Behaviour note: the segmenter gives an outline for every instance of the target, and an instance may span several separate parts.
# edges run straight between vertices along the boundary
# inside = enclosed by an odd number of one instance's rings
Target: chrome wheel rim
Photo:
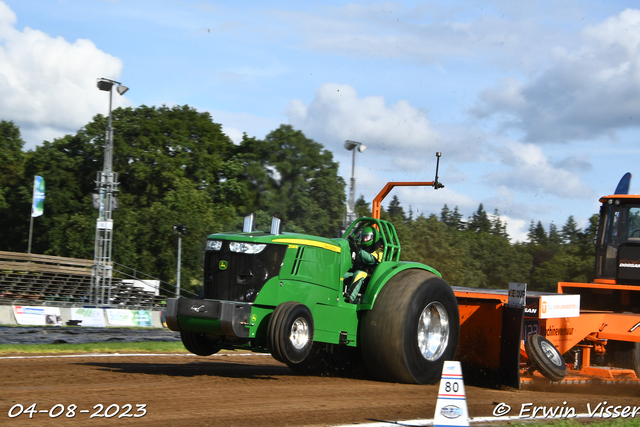
[[[291,331],[289,339],[292,345],[296,350],[300,350],[304,348],[307,344],[309,340],[309,325],[307,321],[303,317],[298,317],[293,323],[291,327]]]
[[[417,337],[419,350],[424,358],[429,361],[434,361],[440,358],[446,349],[450,333],[449,319],[448,314],[444,306],[438,302],[432,302],[425,307],[420,316],[418,323]]]
[[[545,355],[554,365],[558,366],[562,366],[561,359],[559,353],[553,345],[545,341],[541,341],[540,345],[542,350]]]

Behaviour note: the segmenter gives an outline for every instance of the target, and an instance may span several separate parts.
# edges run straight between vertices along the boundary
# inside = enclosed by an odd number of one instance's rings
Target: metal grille
[[[254,302],[257,296],[266,282],[273,277],[279,275],[287,246],[269,244],[260,254],[247,254],[231,252],[229,248],[229,242],[224,241],[220,251],[206,251],[205,256],[205,275],[204,282],[205,298],[227,301],[248,302]]]

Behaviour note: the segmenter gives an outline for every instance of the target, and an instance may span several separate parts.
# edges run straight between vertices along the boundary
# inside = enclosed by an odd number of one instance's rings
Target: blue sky
[[[404,208],[417,214],[439,213],[445,203],[468,216],[482,203],[489,214],[498,209],[513,239],[524,240],[531,220],[562,226],[571,214],[583,228],[598,208],[598,197],[612,192],[624,172],[636,173],[640,150],[640,6],[631,1],[472,1],[322,2],[143,0],[0,0],[0,119],[13,120],[20,128],[28,148],[76,131],[98,114],[107,114],[109,95],[96,89],[96,77],[116,79],[131,89],[123,97],[115,96],[114,105],[187,105],[210,113],[236,143],[244,133],[261,138],[282,123],[290,124],[331,150],[347,183],[351,174],[351,153],[342,148],[345,139],[358,140],[369,147],[356,158],[357,193],[370,201],[387,182],[433,180],[436,150],[442,152],[440,177],[445,189],[403,188],[394,190]]]

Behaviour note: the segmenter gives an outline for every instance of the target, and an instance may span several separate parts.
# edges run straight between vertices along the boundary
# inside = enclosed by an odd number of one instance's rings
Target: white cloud
[[[416,169],[422,167],[424,163],[416,160],[433,153],[440,137],[422,111],[415,108],[405,101],[400,101],[392,105],[387,105],[383,96],[359,97],[355,89],[349,85],[329,83],[321,86],[316,92],[315,98],[307,105],[298,100],[291,101],[287,110],[292,125],[302,130],[308,135],[333,150],[342,150],[341,144],[347,139],[359,141],[368,146],[367,153],[385,154],[387,164],[393,164],[401,168]]]
[[[16,16],[5,3],[0,2],[0,94],[0,117],[5,120],[12,120],[21,130],[27,143],[25,148],[33,148],[43,140],[26,139],[44,135],[59,137],[67,133],[73,133],[89,122],[95,114],[108,114],[108,95],[96,88],[96,79],[100,77],[118,79],[122,69],[122,61],[99,50],[90,40],[80,39],[71,44],[61,37],[53,38],[43,32],[26,27],[23,31],[15,30]],[[114,108],[127,102],[116,94],[114,98]]]
[[[496,86],[481,93],[479,102],[470,112],[477,117],[483,118],[495,115],[501,117],[503,126],[508,129],[517,129],[524,132],[525,140],[533,142],[565,142],[575,140],[590,140],[606,135],[614,136],[619,129],[640,127],[640,23],[640,10],[627,9],[597,25],[585,28],[582,32],[583,45],[574,50],[556,49],[555,64],[531,80],[525,81],[512,78],[501,80]]]
[[[481,7],[463,2],[452,2],[409,4],[398,2],[378,2],[363,4],[352,3],[338,6],[316,7],[312,12],[288,11],[269,11],[272,17],[295,29],[291,34],[297,48],[306,51],[343,55],[349,58],[390,58],[406,60],[416,63],[444,63],[451,59],[481,58],[485,61],[494,62],[510,69],[533,69],[549,58],[548,46],[567,41],[568,33],[564,25],[558,25],[549,17],[560,15],[569,21],[578,21],[584,17],[583,11],[566,5],[546,5],[536,1],[511,5],[507,2],[485,2]]]
[[[509,237],[512,242],[524,242],[528,241],[528,235],[529,227],[530,223],[524,220],[520,219],[511,218],[507,216],[500,215],[500,219],[503,224],[506,224],[506,230]]]
[[[585,198],[594,197],[594,192],[590,187],[582,183],[580,174],[555,166],[550,161],[539,145],[511,141],[504,143],[502,148],[496,154],[500,157],[500,162],[507,166],[507,170],[487,173],[485,178],[496,185],[502,185],[511,190],[530,193],[538,193],[568,198]]]

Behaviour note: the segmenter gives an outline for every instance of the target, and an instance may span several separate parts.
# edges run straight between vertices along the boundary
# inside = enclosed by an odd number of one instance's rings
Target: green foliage
[[[173,225],[184,224],[188,231],[182,238],[181,286],[194,292],[202,281],[202,260],[207,236],[226,229],[242,227],[242,216],[252,211],[258,212],[258,226],[269,229],[272,214],[280,214],[286,231],[335,236],[339,228],[345,207],[344,182],[338,175],[338,166],[331,153],[290,126],[282,126],[269,134],[263,141],[245,137],[241,146],[235,146],[210,116],[187,106],[115,109],[112,114],[114,134],[113,169],[118,175],[118,210],[114,212],[113,261],[171,283],[175,283],[177,264],[177,236],[173,231]],[[25,252],[27,247],[30,208],[34,174],[43,176],[46,183],[45,215],[35,219],[32,252],[88,259],[93,259],[97,213],[92,206],[92,193],[96,192],[97,173],[104,168],[104,149],[108,117],[98,115],[75,134],[41,144],[35,150],[23,153],[19,130],[10,122],[0,122],[0,232],[1,250]]]
[[[583,427],[586,425],[600,427],[640,427],[640,420],[632,418],[602,419],[600,418],[591,418],[589,419],[558,419],[554,420],[550,419],[539,419],[541,420],[528,419],[524,421],[517,421],[506,424],[511,427],[518,426],[526,427],[530,426],[541,427]]]
[[[366,202],[363,195],[361,195],[355,202],[355,206],[354,206],[356,214],[358,215],[355,216],[360,217],[371,216],[372,209],[371,207],[371,203]]]
[[[290,126],[282,125],[261,140],[245,136],[239,146],[234,145],[207,113],[201,113],[187,106],[140,107],[113,110],[114,144],[113,170],[119,174],[118,211],[114,212],[114,261],[171,283],[176,282],[177,238],[172,225],[184,224],[188,231],[182,238],[181,285],[194,292],[202,282],[203,251],[207,236],[215,232],[241,230],[244,215],[256,212],[256,229],[269,230],[272,215],[279,215],[286,231],[334,237],[339,230],[345,209],[345,182],[338,174],[338,165],[329,151]],[[489,216],[481,204],[466,222],[456,206],[452,211],[446,204],[439,215],[420,216],[414,219],[410,208],[408,215],[395,195],[381,216],[394,222],[402,244],[402,259],[424,263],[438,269],[452,286],[505,288],[509,282],[527,282],[532,290],[555,291],[558,281],[589,281],[593,279],[594,248],[592,243],[596,232],[597,215],[592,216],[588,228],[580,230],[572,216],[559,230],[553,223],[546,231],[541,222],[531,222],[527,243],[511,243],[498,211]],[[44,143],[25,154],[19,130],[12,122],[0,121],[0,234],[1,250],[26,251],[34,174],[44,176],[46,184],[45,215],[34,220],[33,253],[93,259],[97,213],[92,207],[91,194],[95,192],[97,172],[103,169],[103,155],[107,118],[99,115],[75,134]],[[371,216],[371,206],[361,195],[354,205],[358,216]]]
[[[404,222],[408,220],[403,209],[396,195],[394,195],[388,207],[387,211],[392,221],[397,222]]]
[[[467,229],[471,231],[478,232],[482,232],[487,233],[491,231],[492,227],[491,221],[489,220],[488,216],[481,203],[478,209],[472,216],[467,223]]]
[[[17,184],[19,179],[22,175],[22,170],[24,162],[24,154],[22,150],[24,142],[21,138],[19,129],[10,121],[1,120],[0,123],[0,211],[8,208],[10,205],[7,199],[10,195],[8,189]]]
[[[462,216],[459,212],[457,205],[452,212],[448,207],[446,203],[441,211],[440,217],[440,221],[449,227],[455,230],[460,230],[465,229],[465,225],[462,220]]]
[[[591,282],[594,278],[595,248],[593,244],[597,228],[598,214],[590,216],[589,226],[583,231],[578,230],[573,215],[569,217],[558,234],[552,222],[548,236],[539,222],[533,234],[539,236],[527,244],[527,250],[533,257],[534,261],[531,273],[530,288],[534,290],[556,292],[558,282]]]
[[[242,187],[237,178],[242,166],[234,156],[234,144],[222,133],[220,125],[213,123],[208,113],[200,113],[187,106],[154,108],[143,106],[136,109],[118,109],[113,112],[114,142],[113,170],[119,174],[119,210],[114,213],[113,261],[152,275],[168,282],[175,283],[177,238],[173,231],[173,224],[185,224],[188,231],[182,242],[182,281],[188,284],[202,282],[202,254],[207,235],[222,229],[222,225],[235,217],[235,202],[242,194]],[[33,252],[89,259],[93,259],[97,211],[92,209],[91,194],[95,192],[97,172],[103,169],[103,150],[107,119],[99,115],[75,135],[69,135],[51,142],[45,142],[26,155],[23,177],[14,188],[22,197],[14,204],[27,213],[31,194],[29,184],[35,174],[44,176],[46,184],[45,214],[34,222]],[[16,245],[7,249],[25,251],[22,246]]]
[[[33,176],[25,178],[23,169],[26,156],[22,149],[24,142],[21,138],[19,129],[10,121],[1,120],[0,126],[0,242],[6,242],[6,250],[22,250],[26,251],[27,247],[29,220],[32,190],[26,182],[33,184]]]
[[[402,244],[402,259],[420,262],[434,267],[443,275],[449,284],[456,286],[492,288],[505,288],[510,281],[526,281],[531,267],[531,257],[518,245],[511,245],[507,236],[500,233],[496,235],[489,232],[492,228],[486,224],[488,231],[460,230],[452,218],[450,211],[445,207],[441,215],[447,222],[440,220],[434,214],[427,217],[421,216],[414,222],[395,224]]]
[[[294,129],[288,125],[283,125],[266,136],[265,140],[245,137],[237,151],[244,166],[241,176],[246,185],[244,208],[246,214],[256,211],[266,211],[283,219],[285,232],[297,227],[310,234],[334,237],[340,228],[342,217],[345,207],[344,180],[337,174],[338,164],[333,161],[332,153],[323,149],[322,145],[305,137],[303,133]]]
[[[506,230],[506,224],[501,221],[497,209],[490,218],[481,204],[465,225],[462,221],[457,206],[453,211],[445,204],[439,217],[432,215],[427,218],[421,216],[415,221],[394,222],[402,244],[402,259],[420,262],[435,267],[452,286],[495,288],[506,288],[509,282],[527,282],[531,290],[555,291],[559,281],[587,282],[593,280],[593,268],[595,257],[593,242],[596,231],[598,215],[593,215],[587,228],[583,232],[578,229],[574,218],[570,217],[560,231],[552,223],[548,233],[540,222],[531,224],[528,243],[511,243]],[[393,205],[396,211],[403,208],[398,204]]]
[[[401,260],[420,262],[434,267],[440,272],[450,285],[477,287],[482,283],[473,273],[479,266],[477,261],[468,257],[468,247],[465,241],[463,234],[449,228],[434,215],[427,217],[421,215],[412,223],[398,227],[396,226],[402,246]]]
[[[500,218],[499,213],[497,209],[495,209],[494,213],[491,217],[491,228],[489,232],[493,235],[508,238],[508,234],[506,230],[507,224],[502,222]]]

